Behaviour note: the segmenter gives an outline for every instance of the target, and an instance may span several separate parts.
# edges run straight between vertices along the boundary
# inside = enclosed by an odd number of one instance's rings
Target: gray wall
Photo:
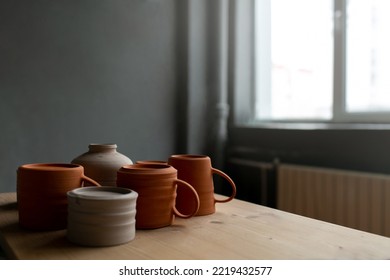
[[[89,143],[116,143],[119,151],[134,160],[147,159],[164,159],[175,152],[177,124],[176,107],[177,94],[176,81],[177,62],[176,53],[176,28],[177,12],[174,0],[33,0],[1,0],[0,8],[0,192],[16,190],[16,169],[21,164],[35,162],[67,162],[86,151]]]
[[[390,131],[388,125],[376,125],[388,127],[385,129],[376,128],[375,124],[371,129],[366,128],[333,129],[288,129],[237,127],[231,127],[228,150],[229,158],[240,158],[258,161],[271,162],[276,159],[285,163],[290,163],[342,169],[386,174],[390,174],[390,158],[389,153]]]

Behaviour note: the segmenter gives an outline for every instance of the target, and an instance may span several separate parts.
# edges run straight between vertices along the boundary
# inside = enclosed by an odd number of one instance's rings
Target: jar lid
[[[72,197],[88,199],[95,200],[112,200],[129,199],[138,197],[138,193],[130,189],[118,187],[108,186],[101,186],[99,187],[84,187],[78,188],[68,192],[68,196]]]

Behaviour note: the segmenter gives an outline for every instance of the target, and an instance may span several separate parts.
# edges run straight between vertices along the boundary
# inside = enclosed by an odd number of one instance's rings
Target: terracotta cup
[[[25,228],[36,230],[49,230],[62,229],[66,228],[67,222],[67,192],[74,189],[82,186],[84,181],[92,184],[98,186],[99,184],[91,178],[85,176],[83,167],[77,164],[57,163],[35,163],[20,166],[17,171],[17,198],[19,218],[19,225]]]
[[[164,164],[134,164],[130,165],[126,165],[119,169],[117,173],[117,186],[131,189],[138,193],[136,209],[136,229],[153,229],[168,226],[172,224],[175,216],[183,218],[189,218],[195,215],[199,208],[199,198],[195,190],[191,185],[184,181],[177,179],[177,170],[171,166]],[[188,190],[188,200],[191,201],[192,208],[188,209],[188,213],[184,214],[177,210],[175,206],[177,189],[184,189]]]
[[[168,164],[172,166],[178,170],[178,178],[191,184],[198,193],[200,201],[200,208],[196,215],[207,215],[215,212],[215,203],[222,203],[230,201],[236,196],[236,188],[235,184],[231,178],[223,172],[211,166],[211,160],[208,156],[200,155],[172,155],[168,160]],[[213,173],[221,176],[229,182],[232,188],[232,195],[226,199],[221,200],[215,199],[214,192]],[[176,205],[177,209],[183,213],[187,213],[192,206],[189,197],[190,194],[184,190],[178,190],[178,195]]]
[[[166,161],[158,160],[139,160],[141,161],[136,161],[137,164],[167,164],[167,162]]]

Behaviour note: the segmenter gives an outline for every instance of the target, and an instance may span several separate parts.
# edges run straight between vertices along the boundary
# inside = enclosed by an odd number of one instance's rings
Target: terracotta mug
[[[20,226],[28,229],[39,230],[53,230],[66,228],[67,222],[67,192],[82,186],[84,182],[88,182],[94,185],[98,186],[99,184],[91,178],[85,176],[83,167],[77,164],[57,163],[35,163],[20,166],[17,171],[17,200]]]
[[[158,160],[139,160],[141,161],[136,161],[137,164],[167,164],[167,162],[166,161]]]
[[[182,218],[189,218],[195,215],[199,208],[199,198],[193,187],[185,181],[177,179],[177,170],[171,166],[164,164],[134,164],[130,165],[126,165],[119,169],[117,173],[117,186],[131,189],[138,193],[136,209],[136,229],[151,229],[164,227],[172,224],[175,216]],[[177,189],[185,189],[189,191],[188,200],[191,201],[192,208],[188,209],[188,213],[184,214],[177,210],[175,206]]]
[[[172,155],[168,160],[168,164],[172,166],[178,170],[178,178],[191,184],[198,193],[200,201],[200,208],[196,215],[206,215],[214,213],[216,211],[215,207],[215,203],[224,203],[232,200],[236,194],[236,187],[234,182],[227,174],[211,166],[211,160],[208,156],[200,155],[185,155]],[[219,200],[214,197],[214,192],[213,173],[221,176],[228,181],[232,188],[232,192],[231,196],[225,199]],[[176,205],[177,209],[183,213],[187,213],[192,206],[191,202],[188,198],[190,194],[184,190],[178,190],[178,195]]]

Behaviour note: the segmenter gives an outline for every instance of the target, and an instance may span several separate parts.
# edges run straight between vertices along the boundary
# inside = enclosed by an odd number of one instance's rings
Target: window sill
[[[237,125],[237,127],[253,128],[266,129],[274,129],[297,130],[390,130],[390,124],[380,123],[341,123],[319,122],[252,122],[250,123]]]

